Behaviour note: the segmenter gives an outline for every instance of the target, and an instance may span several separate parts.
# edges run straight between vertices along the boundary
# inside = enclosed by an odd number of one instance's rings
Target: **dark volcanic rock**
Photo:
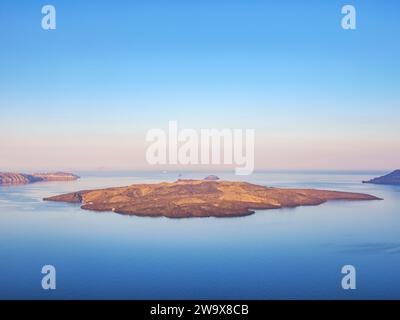
[[[367,181],[363,181],[363,183],[379,184],[396,185],[400,185],[400,170],[396,170],[386,175],[372,179]]]
[[[365,194],[309,189],[283,189],[266,187],[243,182],[193,180],[180,180],[170,183],[165,182],[157,184],[136,184],[124,187],[82,191],[47,198],[43,200],[77,203],[82,203],[81,209],[100,211],[111,211],[122,214],[144,216],[163,216],[172,218],[193,217],[221,217],[242,216],[254,213],[254,209],[273,209],[285,207],[293,207],[305,205],[318,205],[330,200],[378,200],[379,198]]]

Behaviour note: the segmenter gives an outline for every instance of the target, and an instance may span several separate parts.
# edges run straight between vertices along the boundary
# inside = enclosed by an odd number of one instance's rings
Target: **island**
[[[155,217],[162,216],[172,218],[197,217],[228,217],[243,216],[253,214],[255,210],[314,205],[318,205],[330,200],[382,200],[374,196],[366,194],[310,189],[289,189],[261,186],[245,182],[225,181],[193,180],[185,180],[181,179],[174,182],[164,182],[156,184],[134,184],[129,186],[92,190],[87,190],[75,192],[44,198],[45,201],[56,201],[81,204],[81,209],[99,211],[111,211],[120,214]]]
[[[215,181],[220,179],[218,176],[214,175],[208,175],[208,176],[204,178],[204,180]]]
[[[367,181],[363,181],[363,183],[379,184],[386,185],[400,185],[400,170],[396,170],[386,175],[372,179]]]
[[[76,180],[80,178],[80,177],[74,174],[70,173],[63,172],[47,173],[40,173],[28,174],[20,173],[0,172],[0,185],[7,185],[26,184],[38,182],[49,181],[65,181]]]

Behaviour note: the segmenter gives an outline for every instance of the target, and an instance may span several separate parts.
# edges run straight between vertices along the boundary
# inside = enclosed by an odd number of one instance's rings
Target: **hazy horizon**
[[[0,168],[0,172],[7,172],[31,174],[37,173],[66,172],[85,175],[88,174],[105,174],[112,173],[116,174],[120,173],[125,175],[129,173],[135,174],[136,173],[167,173],[182,174],[201,173],[207,175],[207,174],[234,173],[234,168],[224,167],[226,166],[216,167],[213,166],[208,168],[196,166],[185,166],[181,167],[158,167],[150,168],[146,167],[140,168],[114,168],[110,167],[94,168],[73,168],[69,167],[53,168],[49,167],[27,168]],[[367,169],[347,169],[311,168],[307,169],[297,168],[257,168],[249,175],[260,173],[303,173],[316,174],[320,173],[327,174],[373,174],[388,173],[399,169],[395,168]]]
[[[2,0],[0,15],[0,42],[5,50],[0,51],[0,171],[82,170],[102,168],[140,170],[160,170],[145,163],[146,133],[151,128],[166,128],[169,120],[177,120],[180,128],[248,128],[256,131],[255,169],[392,170],[400,167],[400,89],[400,43],[398,39],[400,23],[397,17],[400,7],[399,1],[351,1],[357,9],[357,30],[343,30],[340,26],[342,1],[310,1],[305,3],[289,0],[277,2],[245,1],[193,2],[181,1],[134,3],[117,1],[97,3],[70,1],[51,1],[57,10],[57,30],[45,31],[41,28],[41,0],[19,2]],[[214,165],[209,170],[219,170]]]

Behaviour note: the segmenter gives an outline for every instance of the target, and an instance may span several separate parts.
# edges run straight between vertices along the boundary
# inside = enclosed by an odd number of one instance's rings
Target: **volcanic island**
[[[158,217],[162,216],[170,218],[203,217],[234,217],[254,214],[254,210],[288,208],[292,207],[318,205],[331,200],[344,200],[348,201],[361,200],[383,200],[377,197],[368,194],[310,189],[297,189],[266,187],[245,182],[227,181],[180,179],[174,182],[165,182],[154,184],[134,184],[129,186],[80,191],[44,198],[45,201],[55,201],[81,204],[82,209],[102,212],[107,211],[128,215]]]

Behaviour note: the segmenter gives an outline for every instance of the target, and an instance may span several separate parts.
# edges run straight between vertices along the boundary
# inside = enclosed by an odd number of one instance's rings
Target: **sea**
[[[0,186],[0,299],[400,299],[400,186],[364,184],[360,182],[381,175],[386,172],[316,171],[260,171],[248,176],[236,176],[230,172],[164,172],[101,171],[97,172],[78,172],[82,179],[65,182],[43,182],[25,185]],[[251,216],[229,218],[193,218],[173,219],[162,217],[136,217],[107,212],[102,213],[83,210],[76,204],[42,201],[44,197],[80,190],[185,179],[201,179],[209,174],[215,174],[225,180],[240,180],[267,186],[282,187],[313,188],[367,193],[380,197],[382,201],[331,201],[321,205],[257,211]],[[42,286],[42,268],[47,265],[55,266],[56,289],[44,290]],[[344,274],[342,268],[349,265],[354,266],[353,279],[355,289],[345,289],[342,285]]]

